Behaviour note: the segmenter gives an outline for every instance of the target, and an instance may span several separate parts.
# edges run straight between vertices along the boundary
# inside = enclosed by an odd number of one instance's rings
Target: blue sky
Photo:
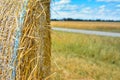
[[[55,18],[59,19],[64,18],[69,18],[67,17],[71,18],[88,19],[97,19],[112,20],[120,20],[120,0],[52,0],[51,9],[51,18]]]

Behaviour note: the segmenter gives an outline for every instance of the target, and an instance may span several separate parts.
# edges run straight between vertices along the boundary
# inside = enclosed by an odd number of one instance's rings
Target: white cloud
[[[71,4],[71,0],[60,0],[56,2],[55,3],[52,7],[53,10],[51,10],[52,12],[51,18],[59,18],[57,19],[66,18],[73,18],[88,19],[109,19],[120,20],[120,17],[117,16],[120,15],[120,10],[119,8],[115,9],[114,10],[114,11],[110,9],[106,5],[102,5],[97,7],[92,8],[94,7],[91,7],[83,5],[79,6],[81,5],[75,5]],[[112,0],[108,0],[106,1],[110,1]],[[119,6],[118,4],[117,6]]]
[[[119,4],[117,5],[115,6],[119,8],[120,8],[120,4]]]
[[[98,14],[104,15],[104,14],[106,10],[106,6],[105,5],[101,5],[98,9]]]
[[[83,13],[89,14],[93,12],[94,11],[90,8],[92,7],[83,7],[80,12]]]
[[[117,14],[119,13],[115,11],[115,12],[110,11],[110,13],[101,13],[103,14],[98,13],[99,11],[97,13],[97,10],[93,11],[95,12],[90,13],[86,12],[86,14],[84,11],[84,13],[80,11],[76,11],[68,12],[58,11],[59,14],[54,15],[52,18],[58,18],[59,19],[64,18],[68,18],[81,19],[103,19],[108,20],[106,19],[110,20],[108,19],[115,20],[120,20],[120,17],[117,16],[120,15],[120,14]]]
[[[55,2],[52,7],[52,9],[54,9],[56,11],[63,10],[61,11],[68,10],[74,10],[78,8],[78,6],[76,5],[71,5],[70,2],[71,4],[71,0],[60,0],[56,2]]]
[[[71,2],[71,0],[61,0],[57,2],[54,3],[59,5],[62,4],[67,4]]]
[[[103,9],[105,9],[106,6],[104,5],[102,5],[98,8]]]
[[[120,2],[120,0],[97,0],[95,1],[102,2]]]

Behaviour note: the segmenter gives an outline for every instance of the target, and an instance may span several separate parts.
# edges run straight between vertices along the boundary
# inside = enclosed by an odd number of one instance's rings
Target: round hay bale
[[[0,3],[0,47],[0,62],[2,62],[0,65],[0,80],[42,80],[46,78],[50,75],[50,69],[51,63],[50,59],[51,53],[51,42],[50,29],[51,31],[50,24],[50,0],[1,0]]]

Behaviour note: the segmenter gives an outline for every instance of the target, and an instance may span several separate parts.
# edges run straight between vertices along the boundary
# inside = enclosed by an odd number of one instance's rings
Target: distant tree
[[[94,20],[90,19],[78,19],[68,18],[64,18],[62,19],[51,19],[51,21],[87,21],[100,22],[120,22],[120,20],[106,20],[98,19]]]

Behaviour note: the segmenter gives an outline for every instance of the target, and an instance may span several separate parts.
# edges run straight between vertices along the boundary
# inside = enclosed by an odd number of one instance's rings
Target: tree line
[[[102,22],[120,22],[120,20],[108,20],[96,19],[95,20],[91,19],[78,19],[68,18],[64,18],[62,19],[51,19],[51,21],[89,21]]]

